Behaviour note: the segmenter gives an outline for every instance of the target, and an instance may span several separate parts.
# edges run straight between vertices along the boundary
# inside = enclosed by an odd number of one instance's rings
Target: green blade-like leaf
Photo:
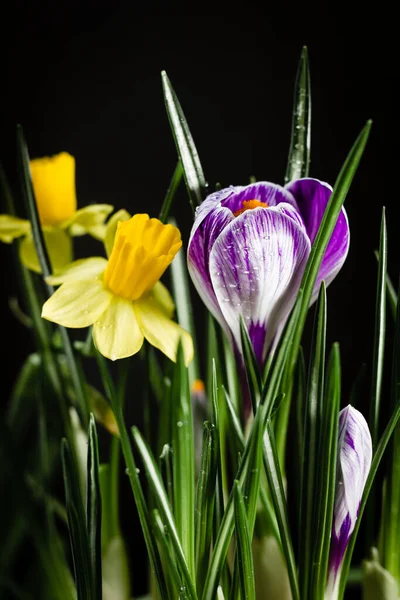
[[[377,282],[376,303],[375,324],[374,349],[372,368],[371,397],[370,404],[370,417],[369,422],[373,444],[374,446],[378,438],[379,418],[383,377],[384,355],[386,324],[386,283],[387,261],[387,238],[386,227],[385,210],[383,207],[382,214],[380,237],[379,257]]]
[[[302,334],[316,279],[323,257],[349,189],[356,172],[365,148],[370,132],[372,121],[368,121],[358,137],[346,159],[337,179],[313,245],[311,251],[301,283],[300,290],[303,294],[297,326],[294,333],[289,366],[288,378],[290,381],[296,362]]]
[[[252,552],[251,537],[247,517],[245,504],[240,487],[239,482],[235,480],[234,485],[234,500],[235,526],[237,545],[237,565],[239,573],[240,587],[241,596],[242,600],[255,600],[255,590],[254,569]]]
[[[200,470],[197,483],[195,522],[195,546],[197,589],[200,595],[207,570],[211,549],[212,529],[215,499],[216,479],[218,460],[218,447],[217,434],[215,426],[206,421],[203,426],[203,445]]]
[[[387,297],[391,313],[394,321],[396,321],[397,305],[397,294],[390,277],[388,273],[386,273],[386,288]],[[379,264],[379,255],[378,251],[375,251],[375,256]]]
[[[40,223],[37,205],[34,195],[30,172],[29,160],[29,156],[23,132],[22,127],[18,125],[17,132],[17,144],[19,172],[21,183],[22,193],[31,224],[33,237],[36,251],[44,278],[48,277],[52,273],[51,264],[49,258],[48,253]],[[79,404],[84,425],[88,426],[89,407],[82,373],[76,359],[68,332],[64,327],[59,326],[59,330],[61,335],[64,349],[69,366],[70,374],[75,390]],[[54,292],[54,288],[46,283],[48,295],[51,296]]]
[[[191,134],[179,101],[173,88],[165,71],[162,71],[162,80],[165,103],[170,124],[179,157],[183,167],[185,180],[191,202],[193,209],[202,202],[205,196],[207,185],[197,151]]]
[[[281,539],[282,547],[286,561],[293,600],[300,600],[299,585],[296,564],[293,547],[290,531],[284,487],[279,462],[272,423],[268,419],[264,439],[264,445],[263,450],[264,466],[274,507]]]
[[[172,446],[174,493],[174,513],[177,530],[188,565],[192,579],[194,579],[195,568],[194,545],[194,513],[195,491],[194,458],[194,448],[192,406],[188,374],[188,370],[185,366],[182,345],[178,349],[178,354],[173,383],[172,400]]]
[[[168,189],[159,214],[159,219],[162,223],[166,223],[168,219],[170,213],[171,207],[173,202],[181,180],[183,175],[183,170],[181,161],[179,160],[175,169]]]
[[[69,530],[78,600],[87,600],[91,598],[97,598],[93,585],[93,580],[92,563],[90,554],[85,515],[79,484],[79,477],[67,440],[63,438],[61,448],[67,513]]]
[[[338,419],[340,404],[341,378],[339,347],[336,343],[332,348],[328,363],[321,428],[319,436],[319,445],[318,472],[315,519],[316,534],[313,552],[312,569],[311,575],[313,583],[314,598],[323,598],[326,583],[329,559],[330,544],[335,494],[336,476],[336,462],[338,439]]]
[[[254,415],[256,413],[257,407],[260,402],[261,398],[262,382],[261,375],[247,328],[241,315],[240,316],[240,330],[242,349],[246,374]]]
[[[93,413],[90,417],[88,437],[87,476],[87,509],[86,507],[88,537],[91,566],[93,577],[93,585],[94,593],[93,600],[102,600],[102,572],[101,549],[101,532],[102,514],[101,497],[99,473],[99,458],[97,432]]]
[[[162,452],[159,459],[160,466],[160,470],[166,491],[167,491],[169,501],[171,506],[175,505],[174,504],[173,473],[173,452],[171,446],[167,444],[164,444]]]
[[[95,354],[102,380],[104,389],[112,407],[119,431],[121,446],[125,461],[129,478],[139,517],[142,530],[148,553],[150,565],[159,596],[162,598],[167,598],[167,589],[159,554],[154,538],[151,532],[151,524],[148,509],[137,471],[130,441],[124,420],[122,404],[118,396],[112,379],[107,366],[106,359],[96,350]]]
[[[178,595],[179,600],[185,600],[191,597],[187,593],[178,569],[168,536],[166,532],[165,527],[158,510],[154,508],[153,515],[154,530],[159,545],[161,549],[163,558],[166,565],[169,576],[176,589],[173,592]]]
[[[303,47],[297,73],[295,85],[292,124],[291,140],[287,167],[285,177],[285,183],[308,176],[310,159],[311,143],[311,87],[307,48]]]
[[[196,337],[196,331],[193,317],[192,306],[190,295],[189,281],[185,257],[185,252],[182,248],[173,261],[170,268],[172,286],[173,290],[173,296],[176,303],[177,319],[180,326],[184,329],[189,332],[192,337],[194,348],[194,356],[189,365],[189,377],[191,386],[196,379],[200,379],[200,371],[198,361],[198,357]],[[175,219],[170,219],[170,223],[177,226]]]
[[[188,598],[195,600],[197,596],[187,560],[180,540],[177,528],[164,486],[156,463],[150,451],[137,428],[133,426],[132,431],[133,438],[142,460],[151,489],[156,503],[169,533],[179,567],[187,590]]]
[[[358,516],[353,533],[348,544],[343,560],[340,581],[338,600],[342,600],[344,595],[345,588],[354,549],[363,514],[366,507],[370,492],[377,472],[384,453],[393,433],[398,425],[400,417],[400,305],[397,306],[396,324],[392,379],[392,401],[393,411],[386,427],[376,447],[375,451],[359,508]],[[387,548],[396,548],[395,553],[396,561],[398,558],[398,545],[396,546],[395,538],[390,542],[386,534],[393,535],[389,525],[389,531],[386,530],[384,537],[384,545],[388,544]],[[393,459],[396,464],[395,469],[397,470],[399,466],[399,457],[397,453],[397,456],[393,455]],[[398,514],[397,521],[393,529],[394,535],[398,525]],[[384,508],[384,520],[389,515]],[[398,478],[396,484],[397,489],[395,494],[398,494]],[[398,510],[399,503],[393,508]]]
[[[302,592],[302,598],[311,597],[312,558],[316,543],[315,534],[316,523],[315,519],[316,501],[319,496],[318,483],[318,473],[320,458],[320,449],[319,445],[322,422],[324,383],[326,331],[326,293],[324,283],[322,283],[319,294],[315,315],[307,393],[305,419],[301,492],[301,499],[299,529],[300,534],[299,561],[299,572],[300,588]]]
[[[304,353],[301,347],[300,349],[295,374],[294,385],[295,395],[294,399],[296,410],[296,447],[298,456],[297,460],[296,481],[297,505],[300,509],[301,499],[301,476],[304,459],[303,455],[304,441],[304,428],[307,384],[306,369]]]

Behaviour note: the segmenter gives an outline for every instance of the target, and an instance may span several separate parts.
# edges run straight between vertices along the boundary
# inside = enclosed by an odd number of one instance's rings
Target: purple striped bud
[[[336,488],[331,541],[327,588],[325,597],[333,599],[337,598],[339,578],[342,562],[347,545],[358,517],[359,507],[367,477],[370,469],[372,457],[372,440],[366,420],[361,413],[350,405],[349,405],[339,413],[339,432],[337,462]]]

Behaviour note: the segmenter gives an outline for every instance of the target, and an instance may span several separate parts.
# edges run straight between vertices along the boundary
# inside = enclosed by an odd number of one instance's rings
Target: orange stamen
[[[235,217],[237,217],[246,211],[249,210],[259,207],[267,208],[268,204],[255,199],[251,200],[246,200],[242,202],[242,206],[244,207],[238,210],[233,213]]]

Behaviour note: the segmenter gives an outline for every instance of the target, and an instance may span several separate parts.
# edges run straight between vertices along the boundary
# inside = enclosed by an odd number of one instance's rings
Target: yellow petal
[[[102,276],[107,264],[107,260],[102,257],[93,257],[86,259],[80,259],[68,264],[63,268],[57,271],[52,275],[46,278],[46,282],[52,285],[58,285],[69,282],[98,279]]]
[[[45,227],[43,231],[44,238],[53,271],[57,271],[61,269],[66,265],[72,261],[72,244],[70,236],[62,229],[50,227]],[[30,232],[21,242],[20,247],[20,257],[23,264],[29,269],[41,274],[41,269],[35,248],[33,237]]]
[[[101,227],[107,217],[113,211],[113,206],[106,204],[93,204],[77,210],[69,219],[62,223],[62,228],[69,228],[72,236],[80,236],[93,233],[96,238],[104,232],[105,234],[105,228]]]
[[[165,285],[158,281],[151,291],[149,295],[153,297],[156,302],[166,315],[166,316],[170,318],[174,315],[175,309],[175,305],[171,295],[169,291]]]
[[[143,334],[149,343],[159,349],[169,358],[173,361],[176,361],[176,355],[179,341],[181,341],[183,348],[186,365],[193,359],[193,346],[192,339],[189,333],[183,329],[176,323],[167,317],[163,311],[157,304],[153,298],[147,297],[134,302],[133,304],[138,321]]]
[[[125,209],[121,209],[111,216],[107,223],[104,241],[107,257],[111,254],[117,229],[118,223],[129,220],[131,216]]]
[[[105,356],[113,360],[125,358],[138,352],[142,346],[144,338],[138,324],[132,302],[122,298],[114,296],[107,309],[95,322],[93,328],[93,339],[99,351]]]
[[[104,288],[103,282],[98,280],[90,280],[86,281],[77,281],[63,284],[45,303],[42,310],[42,317],[48,320],[70,328],[77,328],[86,327],[92,324],[102,315],[109,305],[112,299],[112,294]]]
[[[15,239],[22,236],[27,235],[30,231],[31,227],[29,221],[5,214],[1,214],[0,217],[0,241],[6,243],[11,243]]]
[[[52,157],[41,158],[30,161],[30,167],[34,191],[41,223],[44,225],[58,225],[63,221],[70,218],[76,210],[77,204],[75,186],[75,158],[68,153],[64,152]]]

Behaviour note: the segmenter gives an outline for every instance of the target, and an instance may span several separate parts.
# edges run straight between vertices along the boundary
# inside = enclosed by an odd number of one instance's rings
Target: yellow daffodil
[[[191,336],[172,320],[174,303],[167,289],[159,280],[182,246],[180,230],[171,225],[165,225],[155,218],[150,219],[147,214],[138,214],[130,218],[126,211],[119,211],[108,222],[105,237],[105,246],[109,258],[95,257],[75,261],[46,280],[50,283],[61,286],[43,306],[42,317],[69,328],[81,328],[93,325],[93,339],[99,351],[105,356],[113,360],[130,356],[139,351],[145,339],[171,359],[175,361],[178,344],[181,339],[186,363],[192,361],[193,347]]]
[[[64,152],[52,157],[35,159],[30,162],[31,176],[40,219],[53,271],[57,271],[72,260],[72,247],[71,236],[79,236],[87,233],[98,239],[104,239],[105,229],[104,221],[113,209],[112,205],[104,204],[90,205],[78,210],[75,188],[75,158],[69,154]],[[41,271],[35,249],[29,221],[4,214],[0,216],[0,241],[10,243],[17,238],[23,238],[20,244],[20,259],[26,267],[37,272]]]

